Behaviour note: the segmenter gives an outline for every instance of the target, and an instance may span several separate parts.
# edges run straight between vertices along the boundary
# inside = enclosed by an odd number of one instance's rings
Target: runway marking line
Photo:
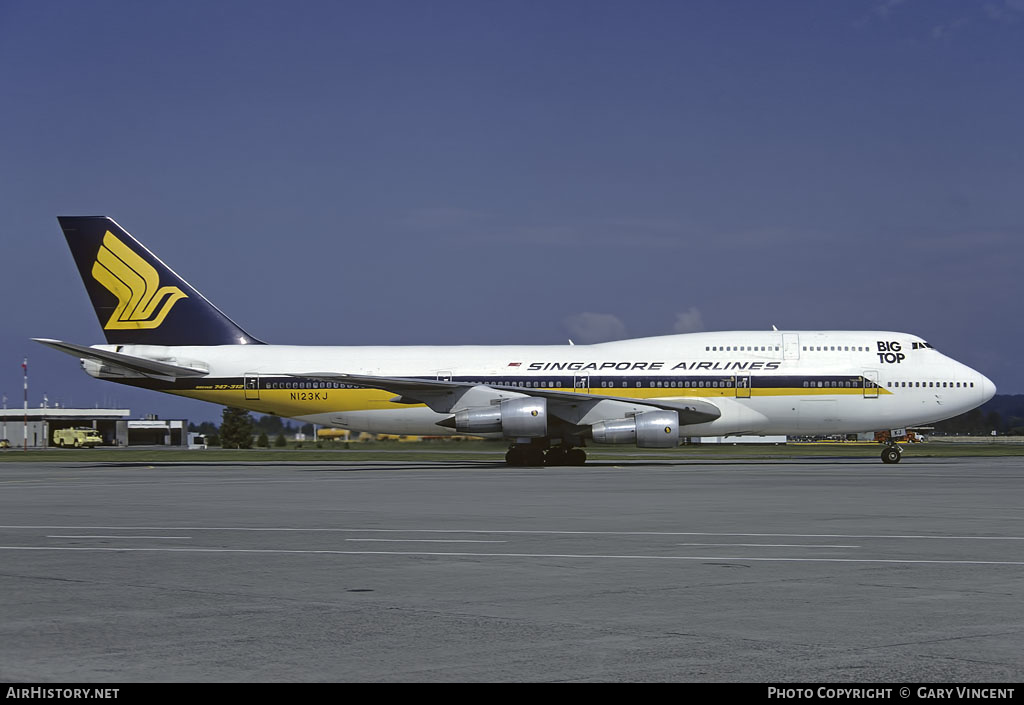
[[[499,540],[485,540],[463,539],[389,539],[367,538],[349,538],[344,541],[351,542],[398,542],[405,543],[412,542],[435,543],[486,543],[490,544],[497,543],[507,543],[507,541]]]
[[[677,543],[676,546],[717,547],[723,547],[727,546],[736,547],[785,547],[808,548],[846,548],[853,549],[862,547],[857,545],[839,545],[817,544],[759,544],[737,543]]]
[[[188,536],[125,536],[103,535],[50,535],[46,538],[77,539],[191,539],[194,537]]]
[[[407,529],[300,527],[243,527],[151,526],[64,526],[42,525],[0,525],[0,529],[23,530],[104,530],[127,531],[211,531],[357,533],[464,534],[547,535],[584,536],[665,536],[786,538],[859,539],[962,540],[1024,541],[1022,536],[899,535],[833,534],[761,533],[715,532],[605,531],[523,530],[489,529]]]
[[[370,551],[311,550],[305,549],[239,549],[217,548],[139,548],[117,547],[54,547],[0,546],[0,551],[55,551],[209,553],[266,554],[344,555],[351,556],[411,556],[434,557],[568,559],[584,559],[682,561],[806,562],[892,564],[1024,566],[1024,561],[939,560],[933,559],[820,558],[725,556],[670,556],[648,555],[492,553],[456,552]]]

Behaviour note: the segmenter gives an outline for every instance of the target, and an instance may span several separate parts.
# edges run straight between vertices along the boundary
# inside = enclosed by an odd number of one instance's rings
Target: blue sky
[[[699,330],[752,329],[882,329],[912,332],[991,377],[1003,393],[1024,393],[1021,266],[1024,256],[1024,0],[843,2],[184,2],[164,3],[0,0],[0,199],[5,217],[0,258],[0,391],[21,405],[21,358],[30,356],[30,402],[129,406],[134,412],[217,420],[221,408],[90,380],[72,359],[27,341],[35,335],[91,344],[103,338],[56,222],[56,215],[110,214],[256,337],[272,342],[307,344],[492,344],[581,342]]]

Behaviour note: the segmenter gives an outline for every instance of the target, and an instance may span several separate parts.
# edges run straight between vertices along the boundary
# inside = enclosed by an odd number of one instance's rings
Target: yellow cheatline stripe
[[[397,394],[382,390],[366,389],[259,390],[259,399],[246,399],[246,391],[239,385],[217,385],[231,388],[179,390],[159,390],[222,405],[244,408],[261,413],[270,413],[282,416],[295,416],[318,413],[410,408],[423,405],[401,404],[390,402]],[[624,399],[695,398],[713,399],[718,398],[737,398],[734,388],[707,389],[638,388],[598,389],[590,392]],[[864,390],[857,388],[801,388],[760,388],[752,390],[752,397],[777,396],[823,396],[827,395],[862,396]],[[880,388],[879,395],[889,395],[890,391]],[[573,392],[571,388],[556,391]],[[523,387],[524,394],[530,390]]]

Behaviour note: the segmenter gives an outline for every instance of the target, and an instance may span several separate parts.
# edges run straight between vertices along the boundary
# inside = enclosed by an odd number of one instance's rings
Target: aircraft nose
[[[982,403],[984,403],[991,399],[996,393],[996,387],[993,382],[983,375],[979,375],[981,381],[980,385],[981,387]]]

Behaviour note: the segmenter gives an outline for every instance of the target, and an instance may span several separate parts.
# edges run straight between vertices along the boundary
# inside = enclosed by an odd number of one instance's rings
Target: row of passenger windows
[[[603,380],[599,382],[601,388],[664,388],[730,388],[734,386],[732,380],[662,380],[634,380],[632,383],[626,379],[619,382],[612,380]],[[488,385],[536,388],[562,388],[562,381],[548,381],[544,382],[530,381],[508,381],[502,382],[481,381],[470,383]],[[580,388],[598,388],[596,379],[592,386],[589,381],[584,381],[580,384]],[[740,382],[739,386],[747,386]]]
[[[283,382],[265,381],[263,389],[359,389],[365,388],[357,385],[349,385],[333,382]],[[545,382],[531,381],[475,381],[471,384],[483,384],[518,387],[528,387],[539,388],[544,387],[561,388],[562,381]]]
[[[730,380],[644,380],[634,382],[635,388],[733,388],[734,382]],[[333,382],[282,382],[266,381],[264,389],[356,389],[361,387]],[[935,388],[974,388],[974,382],[913,382],[885,382],[888,388],[924,387]],[[509,380],[500,382],[486,381],[472,382],[476,384],[489,384],[510,387],[543,388],[562,388],[562,380],[546,382]],[[857,380],[838,381],[834,380],[803,380],[803,388],[859,388],[865,383]],[[616,388],[616,381],[601,381],[600,386],[604,388]],[[629,387],[629,382],[624,380],[618,385],[624,388]],[[747,385],[741,380],[738,384],[742,387]]]
[[[352,385],[348,385],[335,382],[304,382],[300,381],[290,382],[283,382],[265,381],[263,389],[353,389],[362,388]]]
[[[513,380],[511,381],[472,381],[467,383],[479,385],[489,385],[513,387],[540,388],[561,388],[562,384],[561,380],[540,382],[536,381],[521,381]]]
[[[705,351],[724,351],[757,352],[762,352],[779,351],[781,347],[777,346],[706,346]]]
[[[626,388],[631,386],[635,388],[700,388],[711,387],[718,388],[733,387],[733,381],[715,381],[691,380],[687,381],[671,380],[637,380],[632,382],[625,380],[618,382],[611,380],[603,380],[599,383],[601,388]],[[547,382],[525,381],[497,382],[471,382],[475,384],[487,384],[501,386],[543,388],[562,388],[562,381]],[[581,388],[597,387],[596,379],[593,385],[586,381],[581,383]]]
[[[645,382],[638,381],[634,383],[636,387],[663,388],[732,388],[734,383],[730,380],[719,381],[711,380],[707,381],[701,380],[686,380],[682,381],[674,380],[649,380]],[[616,383],[612,381],[605,382],[601,381],[601,387],[615,387]],[[621,387],[627,387],[628,383],[625,381],[621,382]]]
[[[706,346],[705,351],[710,352],[777,352],[780,350],[780,346]],[[839,351],[849,352],[851,351],[864,352],[869,352],[871,347],[865,346],[809,346],[805,345],[801,347],[804,352]]]
[[[690,380],[686,381],[670,380],[645,380],[633,382],[635,388],[647,387],[652,388],[733,388],[733,381],[718,381]],[[359,389],[363,387],[332,382],[283,382],[265,381],[263,389]],[[472,381],[471,384],[492,385],[498,386],[528,388],[551,388],[558,389],[562,388],[562,380],[547,381],[543,382],[535,381],[507,380],[505,381]],[[616,381],[602,381],[599,385],[603,388],[616,388]],[[631,386],[628,381],[622,380],[619,386],[625,388]]]
[[[870,348],[866,346],[803,346],[802,350],[806,352],[834,351],[839,352],[848,352],[852,351],[865,352],[870,351]]]

